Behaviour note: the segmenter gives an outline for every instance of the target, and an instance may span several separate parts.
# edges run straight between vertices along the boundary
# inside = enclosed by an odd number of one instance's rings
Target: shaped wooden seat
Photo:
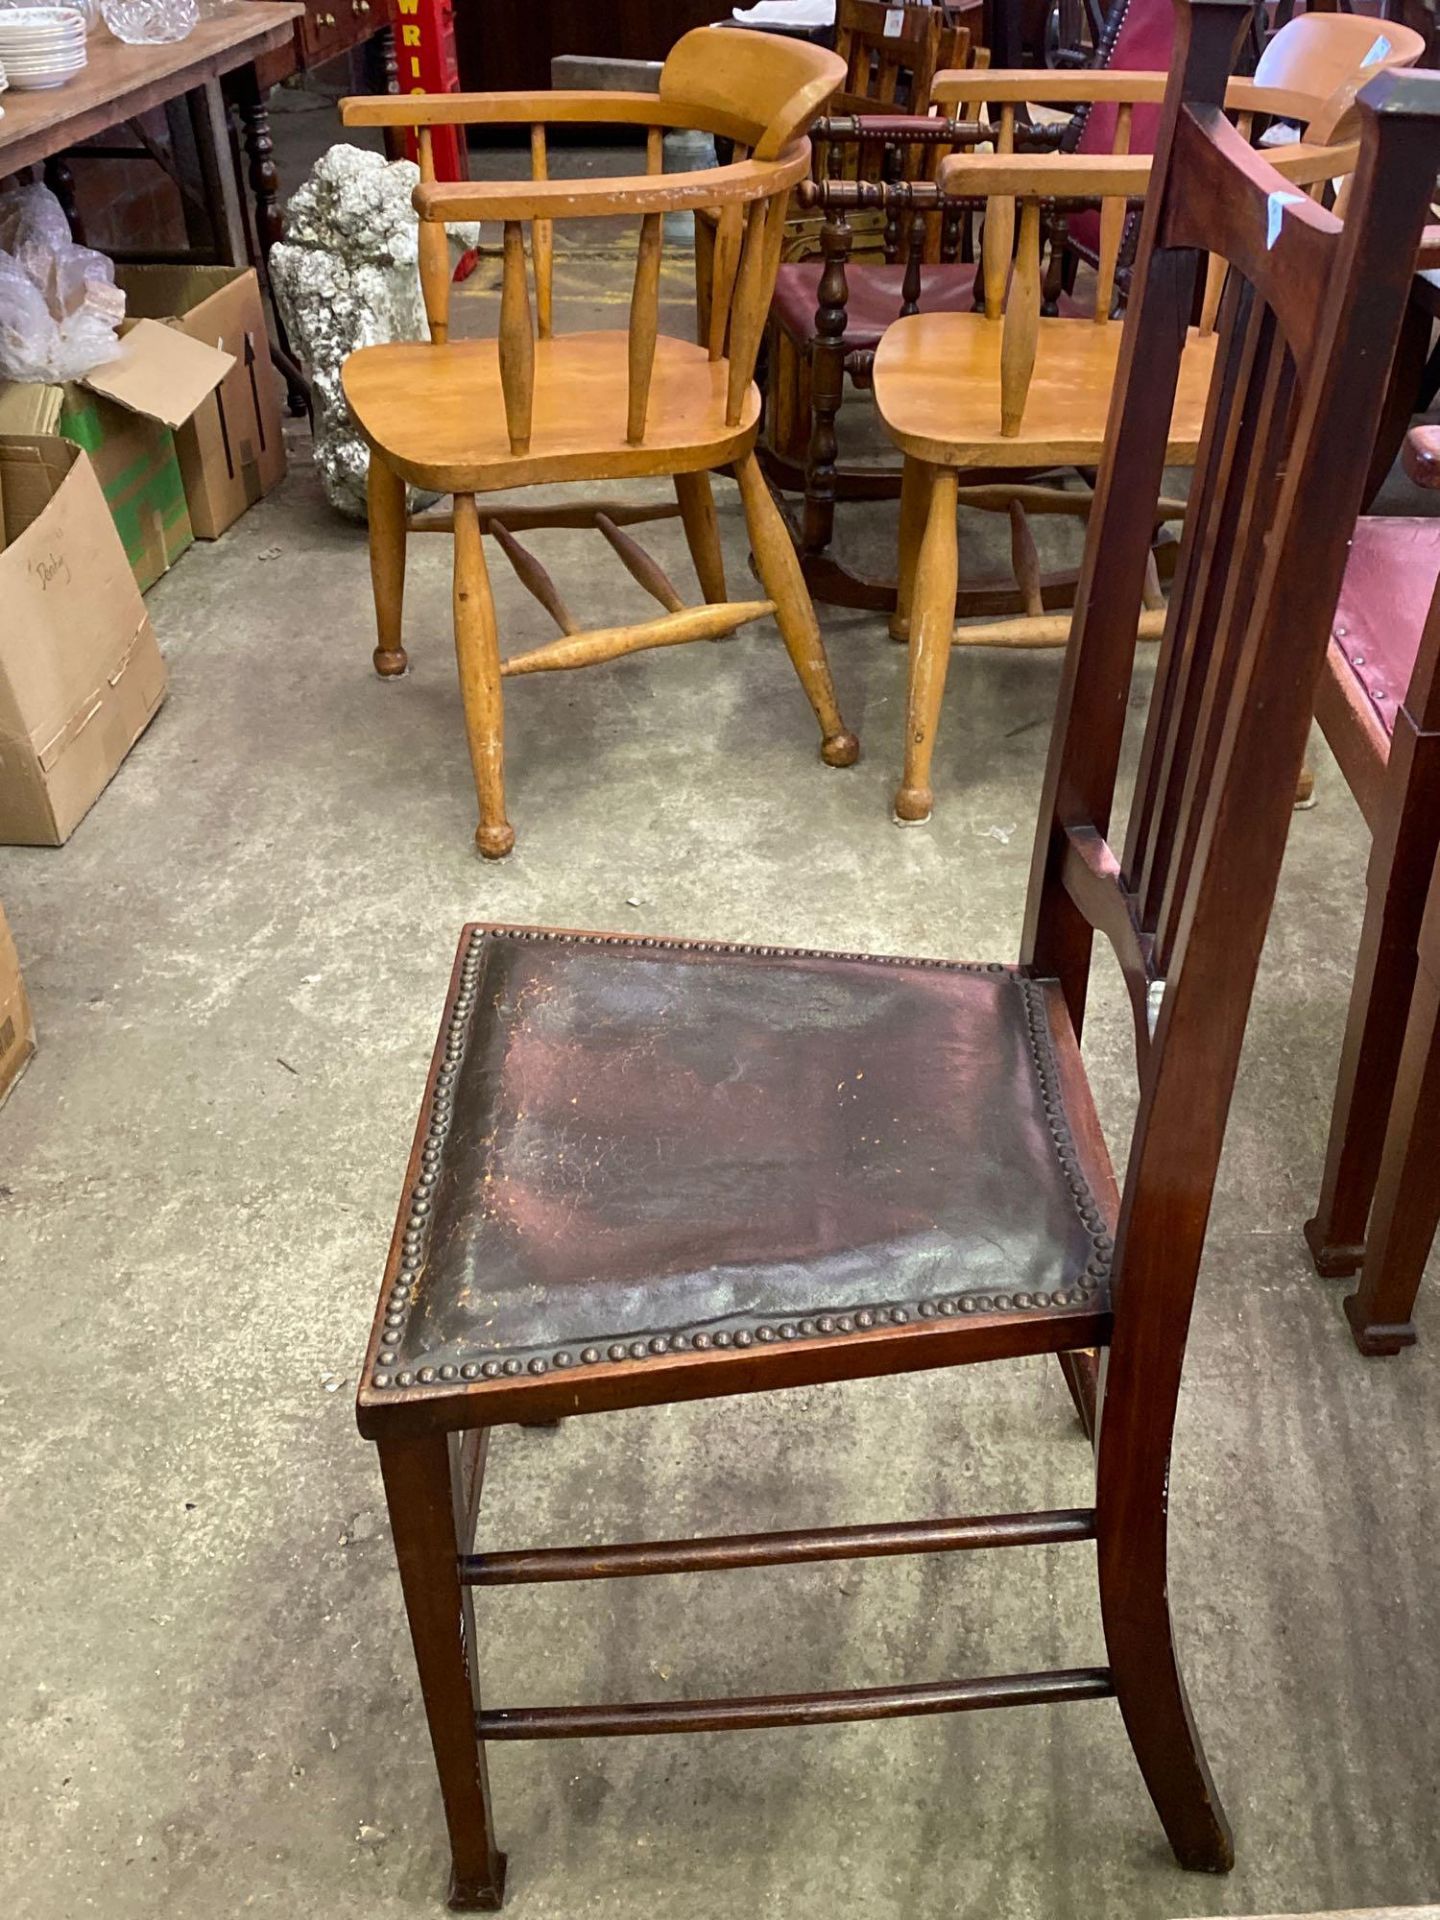
[[[505,1886],[485,1772],[487,1742],[800,1726],[1114,1696],[1176,1859],[1191,1870],[1226,1871],[1233,1849],[1176,1663],[1166,1572],[1171,1447],[1183,1358],[1235,1072],[1363,472],[1407,298],[1408,268],[1440,157],[1440,77],[1386,77],[1364,95],[1365,149],[1345,224],[1304,198],[1267,248],[1271,196],[1289,190],[1219,113],[1228,61],[1252,16],[1247,0],[1199,0],[1184,11],[1040,809],[1020,965],[989,967],[506,927],[466,929],[429,1080],[357,1402],[360,1428],[377,1443],[451,1844],[451,1906],[496,1908]],[[1093,1506],[672,1539],[492,1551],[474,1539],[491,1426],[904,1372],[1053,1350],[1097,1443]],[[821,1693],[491,1705],[471,1589],[1093,1540],[1106,1660]],[[1214,251],[1244,265],[1223,296],[1211,394],[1123,857],[1108,840],[1149,547],[1132,502],[1158,492],[1185,325]],[[1114,945],[1134,1013],[1138,1100],[1117,1201],[1078,1049],[1095,933]],[[1094,1831],[1076,1818],[1085,1781],[1068,1788],[1066,1835]],[[596,1675],[633,1655],[630,1646],[595,1650]]]
[[[480,493],[574,476],[577,464],[588,459],[601,467],[607,480],[674,472],[706,472],[744,455],[753,440],[761,403],[753,385],[743,396],[738,419],[727,421],[727,362],[710,359],[705,348],[661,335],[656,341],[643,445],[626,444],[629,335],[624,330],[543,338],[535,343],[535,400],[526,450],[513,453],[507,432],[498,340],[364,347],[347,360],[342,378],[347,402],[371,442],[391,467],[417,486],[448,492]]]
[[[874,373],[879,411],[889,436],[908,458],[959,470],[996,465],[996,399],[1003,387],[1004,330],[981,313],[923,314],[894,324],[877,349]],[[1015,465],[1040,468],[1091,463],[1103,442],[1120,350],[1120,327],[1077,323],[1070,318],[1037,318],[1034,361],[1018,426],[1005,440]],[[1167,447],[1168,463],[1190,465],[1197,451],[1215,355],[1215,336],[1192,328],[1183,357]]]
[[[515,843],[505,801],[502,680],[508,676],[569,669],[640,651],[718,637],[771,613],[820,726],[822,759],[835,767],[854,763],[859,745],[840,717],[818,624],[786,531],[753,455],[760,408],[753,376],[782,241],[789,189],[808,169],[806,129],[846,71],[838,57],[808,44],[754,33],[701,29],[681,37],[663,66],[658,94],[411,95],[342,101],[345,124],[416,128],[419,150],[420,273],[431,343],[375,345],[350,356],[342,375],[347,403],[371,450],[368,489],[370,549],[378,632],[376,671],[394,678],[408,665],[401,637],[409,482],[454,494],[453,515],[435,524],[454,530],[454,632],[480,818],[475,840],[483,856],[503,858]],[[627,330],[554,337],[554,221],[629,215],[640,223]],[[592,524],[662,611],[646,623],[584,630],[538,557],[515,538],[525,528]],[[703,599],[693,606],[625,527],[668,511],[608,501],[481,513],[476,496],[540,482],[590,482],[669,474]],[[499,220],[504,261],[498,341],[450,343],[447,221]],[[531,181],[442,184],[435,180],[430,133],[435,125],[530,122]],[[698,346],[659,334],[659,288],[667,215],[714,211],[704,266],[706,342]],[[584,121],[646,126],[646,173],[631,179],[550,179],[546,126]],[[561,636],[502,662],[482,537],[490,534]],[[734,473],[764,597],[729,601],[709,474]],[[736,157],[727,165],[665,176],[662,133],[683,126],[730,142]]]

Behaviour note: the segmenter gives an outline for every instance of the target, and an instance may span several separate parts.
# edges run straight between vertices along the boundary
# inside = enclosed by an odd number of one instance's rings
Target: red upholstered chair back
[[[1174,0],[1117,0],[1107,18],[1096,65],[1108,70],[1166,72],[1170,68],[1175,28]],[[1112,103],[1097,103],[1087,112],[1076,151],[1108,153],[1112,151],[1117,109]],[[1139,105],[1133,111],[1130,151],[1137,153],[1153,153],[1162,107]]]

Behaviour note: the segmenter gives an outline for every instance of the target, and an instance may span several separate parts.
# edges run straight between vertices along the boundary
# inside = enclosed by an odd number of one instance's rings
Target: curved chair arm
[[[453,182],[421,181],[414,190],[413,204],[424,221],[515,221],[665,214],[744,204],[770,196],[800,181],[809,169],[810,143],[801,138],[775,161],[743,161],[691,172],[621,176],[597,180],[563,179],[462,181]]]

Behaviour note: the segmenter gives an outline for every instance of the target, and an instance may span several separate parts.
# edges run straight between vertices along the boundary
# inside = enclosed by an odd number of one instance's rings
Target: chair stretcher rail
[[[714,1537],[705,1539],[526,1550],[460,1557],[460,1582],[473,1586],[511,1585],[705,1571],[807,1562],[1090,1540],[1095,1537],[1094,1509],[1070,1509],[998,1516]]]
[[[1082,1668],[888,1688],[779,1696],[602,1705],[575,1708],[539,1707],[486,1710],[476,1713],[476,1734],[484,1740],[622,1737],[632,1735],[758,1729],[797,1725],[808,1726],[1112,1697],[1114,1689],[1109,1668]]]

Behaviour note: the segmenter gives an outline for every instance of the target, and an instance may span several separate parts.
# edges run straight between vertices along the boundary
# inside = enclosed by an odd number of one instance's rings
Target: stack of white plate
[[[0,7],[0,62],[11,86],[17,90],[38,90],[59,87],[87,64],[86,25],[83,15],[74,8],[57,6]]]

